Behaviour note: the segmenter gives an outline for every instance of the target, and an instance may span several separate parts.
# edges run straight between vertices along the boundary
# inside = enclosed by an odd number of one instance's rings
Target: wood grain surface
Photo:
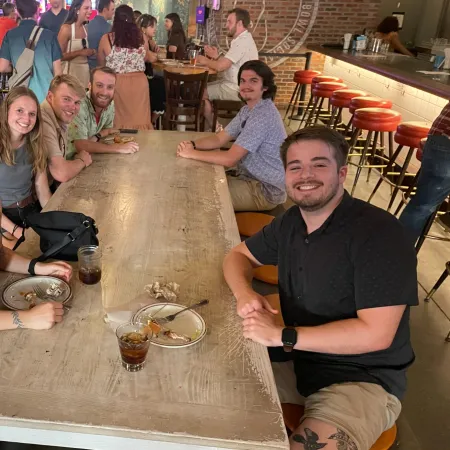
[[[199,138],[199,133],[152,131],[137,134],[140,151],[133,155],[93,155],[94,162],[76,178],[60,187],[45,209],[83,212],[96,220],[103,254],[102,282],[93,286],[82,285],[78,280],[76,270],[71,284],[74,294],[72,308],[62,323],[47,331],[19,330],[0,332],[0,427],[19,427],[48,430],[51,444],[51,431],[68,433],[66,446],[71,447],[70,436],[77,434],[156,441],[156,449],[162,441],[209,448],[252,449],[260,448],[281,449],[289,447],[266,348],[243,339],[240,320],[235,311],[235,301],[224,281],[221,267],[224,254],[240,241],[223,168],[176,157],[176,147],[179,141]],[[151,346],[145,370],[131,374],[122,368],[114,331],[103,321],[105,308],[119,307],[142,295],[145,285],[154,281],[175,281],[181,285],[179,303],[188,305],[204,298],[211,300],[209,306],[199,310],[208,327],[208,334],[199,344],[185,349],[168,349]],[[39,256],[38,239],[33,231],[27,231],[27,239],[18,252],[30,256]],[[19,276],[2,273],[0,277],[1,290]]]
[[[188,74],[198,74],[203,72],[208,71],[210,76],[217,74],[217,71],[213,69],[209,69],[208,67],[204,66],[192,66],[188,64],[185,64],[179,67],[168,65],[160,61],[156,61],[158,62],[152,63],[153,68],[161,71],[166,70],[173,73]]]

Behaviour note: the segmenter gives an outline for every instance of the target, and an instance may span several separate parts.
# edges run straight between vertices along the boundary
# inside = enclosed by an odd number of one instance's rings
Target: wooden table
[[[223,278],[221,266],[224,254],[240,241],[223,168],[176,157],[174,152],[179,141],[199,138],[199,133],[152,131],[136,135],[141,149],[136,155],[95,155],[93,164],[72,181],[62,184],[45,209],[82,211],[96,219],[103,256],[103,277],[100,285],[83,286],[75,276],[71,283],[74,293],[73,306],[64,321],[48,331],[17,330],[0,332],[0,440],[94,449],[156,449],[161,450],[206,449],[288,449],[288,444],[278,398],[266,349],[243,338],[240,321],[235,312],[235,302]],[[188,305],[202,298],[210,299],[210,305],[200,311],[207,324],[208,334],[199,344],[183,349],[167,349],[151,346],[147,368],[137,373],[129,373],[122,368],[115,336],[110,326],[103,321],[104,308],[125,304],[142,294],[144,285],[156,281],[177,281],[181,286],[180,303]],[[20,253],[34,256],[39,254],[37,238],[33,231],[27,231],[27,241],[20,247]],[[0,279],[1,290],[17,276],[1,273]]]
[[[157,63],[152,63],[152,67],[156,70],[162,71],[166,70],[169,72],[189,75],[190,74],[198,74],[207,71],[209,72],[209,76],[217,74],[218,72],[205,66],[192,66],[188,64],[184,64],[183,66],[177,67],[172,65],[168,65],[160,61],[156,62]]]

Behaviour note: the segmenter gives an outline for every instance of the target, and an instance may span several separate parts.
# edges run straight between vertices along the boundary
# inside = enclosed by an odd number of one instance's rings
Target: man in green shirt
[[[77,152],[84,151],[91,153],[136,153],[140,148],[136,142],[118,143],[113,143],[109,144],[101,140],[112,134],[118,133],[118,130],[113,129],[113,125],[115,110],[113,101],[116,79],[116,74],[112,69],[105,67],[99,67],[91,70],[91,78],[88,92],[85,98],[81,101],[80,111],[71,124],[69,128],[69,149],[65,159],[72,159]]]

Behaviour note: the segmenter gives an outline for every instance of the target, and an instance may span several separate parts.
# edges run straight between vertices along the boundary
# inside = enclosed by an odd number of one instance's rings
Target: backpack
[[[17,86],[23,86],[28,87],[30,79],[33,74],[34,51],[43,29],[37,26],[35,26],[32,31],[23,51],[19,57],[13,70],[13,74],[8,81],[10,88]]]

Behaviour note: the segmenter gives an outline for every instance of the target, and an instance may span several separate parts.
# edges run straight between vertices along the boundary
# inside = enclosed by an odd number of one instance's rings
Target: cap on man
[[[92,159],[89,153],[81,151],[71,160],[66,160],[68,149],[68,127],[79,112],[82,99],[85,97],[85,89],[75,76],[68,74],[64,74],[54,78],[51,83],[46,100],[41,104],[41,108],[43,123],[43,131],[44,145],[46,146],[48,154],[48,164],[50,175],[57,183],[66,182],[70,180],[92,163]]]
[[[39,24],[42,27],[54,32],[56,34],[58,34],[61,27],[67,18],[68,14],[68,10],[65,9],[65,0],[50,0],[51,7],[49,10],[42,14]]]
[[[106,67],[97,67],[91,71],[91,80],[89,84],[89,90],[81,102],[80,111],[73,121],[69,126],[69,151],[66,158],[70,159],[82,152],[95,153],[136,153],[140,148],[136,142],[118,143],[107,144],[100,139],[119,132],[113,128],[114,116],[115,112],[113,100],[116,80],[116,74],[113,69]]]
[[[17,14],[15,5],[13,3],[5,2],[2,6],[3,15],[0,19],[0,47],[7,32],[11,29],[15,28],[17,25]]]

